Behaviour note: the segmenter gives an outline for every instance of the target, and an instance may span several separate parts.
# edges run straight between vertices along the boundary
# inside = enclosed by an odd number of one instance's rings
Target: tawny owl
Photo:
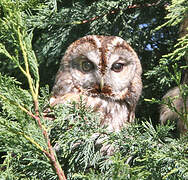
[[[165,124],[167,120],[176,121],[177,123],[177,128],[182,134],[187,132],[188,130],[188,97],[184,98],[182,98],[182,91],[180,94],[180,90],[179,87],[175,87],[167,92],[165,96],[162,98],[167,102],[169,97],[172,101],[172,104],[173,108],[168,108],[170,107],[166,105],[162,105],[161,107],[160,114],[160,118],[161,124]],[[180,32],[180,36],[181,38],[187,35],[188,33],[188,28],[187,30],[188,24],[188,13],[187,13],[184,18],[179,30]],[[183,80],[183,85],[188,85],[188,69],[185,69],[185,74]],[[187,66],[188,64],[188,51],[186,51],[186,53],[184,56]]]
[[[49,103],[53,106],[60,103],[64,103],[68,99],[77,99],[81,94],[86,104],[86,105],[101,113],[101,126],[106,125],[109,131],[118,131],[127,123],[133,122],[135,117],[135,108],[142,90],[142,85],[141,76],[142,70],[140,62],[134,50],[122,38],[114,36],[110,36],[88,35],[72,43],[68,48],[62,60],[57,74],[52,92],[52,96]]]
[[[179,87],[175,87],[167,92],[165,96],[162,98],[167,102],[170,97],[172,101],[171,107],[172,105],[172,108],[170,108],[166,105],[162,105],[161,107],[160,114],[160,118],[161,124],[165,124],[167,120],[176,121],[177,123],[177,129],[182,133],[183,133],[187,132],[188,128],[185,122],[183,121],[187,121],[188,103],[188,97],[185,102],[181,96]]]

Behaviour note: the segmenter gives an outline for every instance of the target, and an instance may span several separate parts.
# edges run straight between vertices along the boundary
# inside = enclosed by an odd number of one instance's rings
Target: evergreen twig
[[[101,18],[110,14],[115,14],[116,12],[121,10],[122,12],[122,9],[117,9],[113,10],[109,12],[99,16],[94,17],[90,19],[81,21],[82,22],[74,22],[70,24],[83,24],[91,22]],[[131,9],[143,7],[149,7],[157,5],[162,1],[160,0],[158,2],[150,4],[138,5],[134,4],[136,5],[131,5],[127,7],[127,9]]]

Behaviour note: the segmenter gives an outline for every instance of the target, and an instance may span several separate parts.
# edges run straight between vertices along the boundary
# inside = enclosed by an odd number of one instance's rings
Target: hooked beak
[[[100,90],[102,91],[104,87],[104,81],[103,76],[100,81]]]

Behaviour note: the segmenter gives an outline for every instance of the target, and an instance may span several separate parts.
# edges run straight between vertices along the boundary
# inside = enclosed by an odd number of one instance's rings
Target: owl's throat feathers
[[[112,90],[111,87],[105,84],[104,81],[103,77],[102,76],[99,82],[94,84],[90,90],[88,91],[90,95],[100,95],[109,96],[113,96]]]

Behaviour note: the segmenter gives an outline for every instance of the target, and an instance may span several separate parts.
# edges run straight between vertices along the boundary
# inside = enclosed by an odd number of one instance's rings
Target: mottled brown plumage
[[[162,105],[160,111],[160,120],[162,124],[165,124],[167,120],[174,121],[178,122],[177,123],[177,127],[181,134],[183,134],[187,132],[188,128],[187,124],[188,122],[188,114],[187,116],[188,110],[188,97],[186,97],[185,103],[180,92],[179,87],[175,87],[175,88],[170,89],[163,98],[165,101],[169,98],[171,98],[173,100],[173,104],[171,105],[175,108],[174,109],[170,109],[167,105]],[[188,34],[188,12],[185,16],[183,21],[180,27],[180,36],[181,38]],[[183,78],[182,77],[184,86],[185,85],[188,85],[188,68],[185,69],[185,74]],[[188,51],[185,52],[184,58],[186,62],[186,63],[188,67]],[[184,117],[182,117],[183,114]]]
[[[183,133],[187,132],[188,128],[185,123],[184,120],[185,122],[187,118],[188,106],[188,98],[187,98],[185,103],[183,99],[181,96],[180,92],[179,87],[175,87],[167,92],[165,96],[163,98],[167,103],[169,98],[172,100],[172,105],[171,103],[172,108],[170,108],[166,105],[162,105],[161,107],[160,114],[160,118],[161,124],[164,124],[168,121],[166,120],[176,121],[177,123],[177,129],[182,133]],[[180,116],[180,114],[182,115],[184,116]]]
[[[127,123],[133,122],[135,117],[135,108],[142,90],[141,76],[142,70],[140,62],[134,50],[122,38],[114,36],[106,36],[88,35],[72,43],[68,48],[61,62],[59,70],[57,74],[52,92],[52,96],[50,102],[53,106],[60,103],[64,103],[69,99],[78,100],[81,94],[87,105],[95,109],[96,111],[101,112],[101,125],[107,125],[109,131],[118,131]]]

